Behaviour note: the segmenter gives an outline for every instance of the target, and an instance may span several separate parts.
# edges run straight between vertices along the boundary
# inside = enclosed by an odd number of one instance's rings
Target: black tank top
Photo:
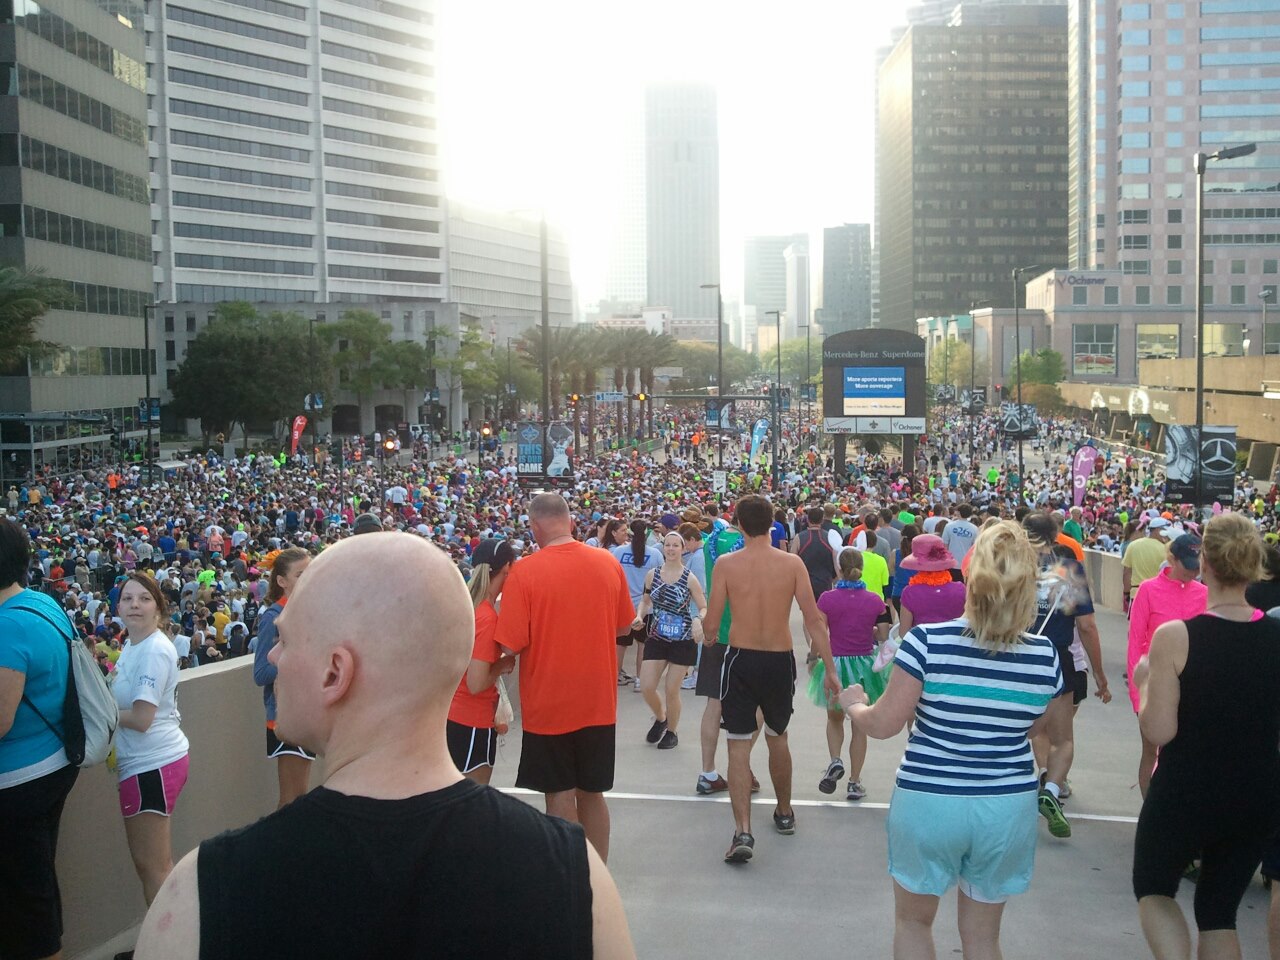
[[[440,791],[395,801],[346,796],[320,787],[258,823],[201,843],[198,861],[201,960],[349,960],[360,957],[459,958],[478,960],[517,958],[586,958],[592,957],[592,897],[585,837],[580,826],[546,816],[496,790],[464,780]]]
[[[827,541],[825,530],[811,528],[799,534],[800,539],[797,553],[807,569],[809,577],[817,592],[829,589],[835,578],[836,571],[832,551]]]
[[[1266,616],[1254,622],[1236,622],[1205,614],[1185,621],[1188,632],[1188,657],[1180,678],[1177,734],[1161,751],[1155,777],[1163,780],[1162,790],[1181,786],[1185,803],[1196,797],[1227,801],[1230,810],[1240,811],[1257,801],[1264,810],[1273,807],[1280,788],[1280,621]]]

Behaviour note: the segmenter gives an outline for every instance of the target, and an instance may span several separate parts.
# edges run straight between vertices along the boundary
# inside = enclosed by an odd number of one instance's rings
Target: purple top
[[[826,591],[818,598],[817,605],[828,619],[832,653],[834,657],[865,656],[873,654],[875,649],[873,631],[876,619],[886,610],[884,601],[876,594],[866,589],[843,588]]]
[[[914,626],[944,622],[964,616],[965,586],[962,582],[954,581],[939,587],[920,584],[908,585],[903,591],[901,598],[902,605],[911,611]]]

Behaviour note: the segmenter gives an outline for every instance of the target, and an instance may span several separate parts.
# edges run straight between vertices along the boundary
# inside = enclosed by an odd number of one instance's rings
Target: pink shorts
[[[123,817],[127,819],[142,813],[155,813],[167,817],[171,815],[188,776],[189,756],[185,756],[156,770],[145,771],[121,781],[119,785],[120,805]]]

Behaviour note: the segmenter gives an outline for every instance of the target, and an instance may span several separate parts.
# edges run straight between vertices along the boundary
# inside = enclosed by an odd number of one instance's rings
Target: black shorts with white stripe
[[[493,728],[478,728],[460,724],[448,719],[446,726],[446,735],[448,747],[455,766],[464,774],[484,766],[494,767],[496,757],[497,735]]]

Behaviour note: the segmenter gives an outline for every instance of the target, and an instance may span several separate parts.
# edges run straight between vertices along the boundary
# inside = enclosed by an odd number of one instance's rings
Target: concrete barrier
[[[1123,585],[1121,559],[1119,555],[1100,551],[1086,549],[1084,564],[1094,605],[1117,611],[1123,611]]]
[[[251,822],[274,810],[278,796],[275,763],[265,758],[265,719],[260,688],[252,681],[252,658],[246,657],[181,672],[177,700],[184,731],[190,742],[190,776],[172,819],[174,862],[204,839]],[[93,958],[129,947],[110,942],[137,925],[146,911],[140,888],[128,851],[119,807],[116,777],[102,765],[82,772],[67,802],[61,824],[58,863],[64,918],[64,954],[69,958]]]

